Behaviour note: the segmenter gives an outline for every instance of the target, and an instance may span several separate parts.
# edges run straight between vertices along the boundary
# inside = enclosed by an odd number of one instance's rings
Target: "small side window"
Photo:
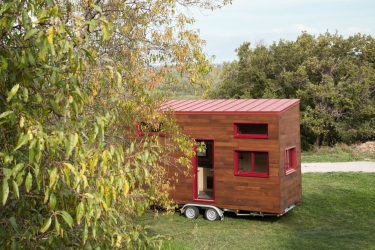
[[[287,148],[285,151],[284,168],[285,174],[287,175],[296,171],[297,166],[296,155],[296,148],[294,147],[290,147],[292,148]]]
[[[264,123],[235,123],[234,126],[234,137],[237,138],[257,138],[261,139],[264,138],[268,138],[268,124]]]

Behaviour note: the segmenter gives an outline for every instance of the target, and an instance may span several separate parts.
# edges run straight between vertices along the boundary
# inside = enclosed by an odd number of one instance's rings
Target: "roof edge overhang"
[[[160,112],[166,113],[171,112],[177,115],[219,115],[223,114],[230,115],[251,115],[249,114],[257,115],[264,114],[273,115],[277,115],[282,113],[300,104],[300,99],[294,99],[295,101],[292,105],[288,106],[281,110],[277,111],[174,111],[173,109],[167,110],[160,110]]]

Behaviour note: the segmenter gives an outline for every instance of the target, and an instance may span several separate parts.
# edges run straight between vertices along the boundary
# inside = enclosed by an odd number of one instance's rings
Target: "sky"
[[[275,41],[279,41],[280,39],[295,40],[299,34],[304,31],[316,35],[328,31],[332,33],[337,32],[346,37],[353,34],[359,33],[363,33],[375,36],[375,0],[233,0],[232,4],[213,11],[205,10],[189,9],[188,14],[194,17],[196,21],[193,27],[199,30],[201,36],[206,42],[204,49],[205,53],[210,57],[214,55],[213,63],[221,63],[225,61],[231,61],[236,59],[235,49],[239,47],[243,42],[248,41],[253,45],[260,44],[270,45]]]

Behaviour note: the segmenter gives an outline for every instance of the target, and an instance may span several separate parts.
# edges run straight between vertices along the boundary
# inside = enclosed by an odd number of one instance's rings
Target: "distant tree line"
[[[238,60],[225,64],[222,74],[222,82],[210,94],[212,98],[301,98],[301,119],[302,147],[307,148],[313,145],[333,145],[338,142],[351,143],[375,139],[375,40],[372,36],[359,34],[345,38],[341,35],[327,33],[315,36],[303,32],[295,41],[282,40],[269,46],[258,45],[253,48],[247,42],[242,44],[237,50]]]

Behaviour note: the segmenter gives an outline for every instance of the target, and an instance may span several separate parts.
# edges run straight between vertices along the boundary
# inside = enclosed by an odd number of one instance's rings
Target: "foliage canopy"
[[[306,33],[302,33],[295,42],[282,40],[269,46],[259,45],[252,48],[249,43],[244,43],[237,50],[238,60],[225,65],[222,77],[222,82],[219,88],[211,93],[211,97],[232,98],[301,98],[301,105],[302,143],[305,148],[312,144],[321,145],[332,145],[338,142],[351,143],[358,141],[375,140],[375,41],[373,37],[359,34],[345,38],[337,34],[326,33],[316,37]]]
[[[168,115],[158,113],[156,108],[162,100],[151,93],[158,83],[166,80],[173,81],[169,73],[173,68],[185,74],[194,82],[202,78],[208,71],[210,67],[201,49],[202,42],[196,32],[187,28],[194,21],[181,13],[181,8],[192,6],[215,9],[221,2],[176,0],[118,1],[87,0],[79,1],[57,0],[0,0],[0,178],[1,182],[0,245],[6,248],[31,248],[44,247],[65,248],[99,247],[103,249],[144,247],[158,243],[158,239],[147,236],[146,230],[133,219],[153,203],[169,206],[166,194],[162,190],[162,185],[168,182],[164,177],[160,164],[177,165],[167,156],[177,150],[183,153],[178,163],[185,167],[191,150],[191,141],[179,133],[173,121]],[[155,137],[136,138],[135,125],[143,121],[155,124],[162,123],[169,136],[163,141]]]

